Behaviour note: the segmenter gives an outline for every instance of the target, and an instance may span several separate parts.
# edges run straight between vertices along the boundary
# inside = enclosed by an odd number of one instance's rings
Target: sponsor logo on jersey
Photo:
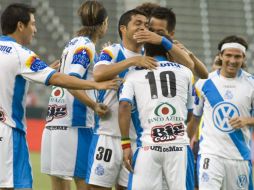
[[[0,51],[7,54],[10,53],[11,53],[12,47],[0,45]]]
[[[79,64],[83,66],[85,68],[87,68],[89,65],[92,59],[92,51],[88,48],[84,46],[77,48],[73,56],[72,64]]]
[[[47,122],[53,121],[51,120],[55,119],[62,118],[66,116],[67,114],[67,110],[66,105],[60,106],[53,104],[55,105],[49,105],[48,107],[47,116],[47,120],[46,118]]]
[[[6,115],[3,109],[0,107],[0,120],[1,122],[5,122],[6,120],[6,116],[4,115]]]
[[[201,181],[204,182],[208,182],[209,180],[209,175],[205,172],[203,172],[201,177]]]
[[[63,88],[54,86],[53,88],[52,86],[52,91],[50,97],[49,102],[54,103],[65,103],[65,100],[63,98],[65,93]]]
[[[34,55],[32,56],[30,56],[25,63],[26,67],[31,69],[32,71],[37,72],[37,71],[45,69],[47,66],[47,64],[39,59],[38,56]]]
[[[184,134],[184,125],[181,123],[176,124],[168,123],[168,124],[161,126],[156,126],[151,129],[151,136],[153,140],[153,142],[158,143],[163,142],[176,140],[177,136],[183,136]]]
[[[99,61],[111,61],[113,59],[113,55],[111,51],[107,49],[103,49],[105,50],[102,50],[101,55],[100,53]]]
[[[160,65],[162,67],[174,67],[181,68],[181,67],[178,63],[170,62],[161,62]]]
[[[105,175],[104,174],[104,167],[100,164],[99,163],[95,169],[95,174],[99,176]]]
[[[247,185],[247,176],[245,175],[239,175],[237,179],[237,186],[240,188],[246,189],[245,188]]]
[[[171,104],[167,103],[161,103],[160,105],[156,107],[155,112],[154,110],[155,115],[159,116],[174,115],[175,115],[176,111],[176,110]]]
[[[156,117],[148,118],[148,122],[149,124],[154,123],[166,122],[175,121],[182,121],[185,119],[182,117],[175,116],[176,112],[176,111],[175,107],[168,103],[164,103],[166,102],[160,104],[155,108],[154,112],[155,116]]]
[[[214,106],[212,116],[215,127],[221,131],[229,133],[233,132],[234,130],[230,124],[229,123],[230,118],[240,116],[239,111],[235,105],[231,103],[227,102],[220,102]]]
[[[171,146],[167,147],[157,146],[150,146],[150,149],[155,151],[162,152],[170,152],[179,151],[183,151],[183,147]]]

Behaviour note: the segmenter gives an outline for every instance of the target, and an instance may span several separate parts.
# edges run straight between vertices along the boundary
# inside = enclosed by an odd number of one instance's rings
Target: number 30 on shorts
[[[98,147],[97,151],[98,153],[96,155],[96,159],[98,160],[102,160],[102,159],[106,162],[110,162],[112,155],[112,150],[110,149],[106,149],[103,147]]]

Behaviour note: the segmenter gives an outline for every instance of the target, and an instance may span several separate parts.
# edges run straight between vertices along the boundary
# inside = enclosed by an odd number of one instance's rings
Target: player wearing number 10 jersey
[[[185,122],[187,119],[188,109],[191,110],[193,105],[192,94],[193,76],[191,70],[184,66],[174,62],[169,62],[165,56],[165,51],[162,46],[145,44],[146,55],[153,56],[156,58],[158,65],[157,69],[153,71],[137,68],[129,72],[123,85],[120,96],[119,121],[122,137],[128,137],[127,131],[130,118],[131,106],[136,103],[140,122],[140,128],[136,130],[138,136],[137,141],[138,148],[133,157],[133,167],[134,173],[130,173],[129,180],[128,189],[139,189],[154,190],[161,189],[162,181],[162,173],[164,173],[169,189],[193,189],[193,165],[191,151],[188,145],[189,141],[186,132],[186,127]],[[123,144],[124,154],[126,153],[126,149]],[[179,169],[181,172],[179,175]]]

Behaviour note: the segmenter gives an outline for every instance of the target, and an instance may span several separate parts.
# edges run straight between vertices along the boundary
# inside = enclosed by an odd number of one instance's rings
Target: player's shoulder
[[[103,61],[101,62],[107,61],[105,62],[110,62],[114,60],[117,56],[119,52],[121,49],[121,45],[116,43],[115,43],[111,45],[103,48],[101,52],[100,51],[99,62]]]
[[[252,74],[247,72],[247,71],[242,70],[240,71],[241,73],[241,77],[245,80],[243,81],[247,81],[247,84],[250,84],[253,88],[254,84],[254,75],[252,75]]]
[[[94,44],[88,37],[84,36],[78,36],[73,38],[66,44],[65,48],[75,48],[79,46],[92,46],[93,48]]]

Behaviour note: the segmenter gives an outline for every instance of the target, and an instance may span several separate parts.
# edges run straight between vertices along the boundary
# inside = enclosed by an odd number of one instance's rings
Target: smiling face
[[[220,54],[220,58],[222,61],[221,74],[226,77],[228,78],[232,78],[236,77],[237,73],[240,69],[244,61],[245,57],[244,53],[239,49],[235,48],[227,48]]]
[[[141,30],[147,30],[148,28],[148,23],[147,18],[143,15],[136,14],[131,16],[131,20],[129,22],[127,26],[122,25],[121,28],[123,38],[126,37],[126,39],[130,40],[135,43],[136,41],[133,37],[135,33]]]

